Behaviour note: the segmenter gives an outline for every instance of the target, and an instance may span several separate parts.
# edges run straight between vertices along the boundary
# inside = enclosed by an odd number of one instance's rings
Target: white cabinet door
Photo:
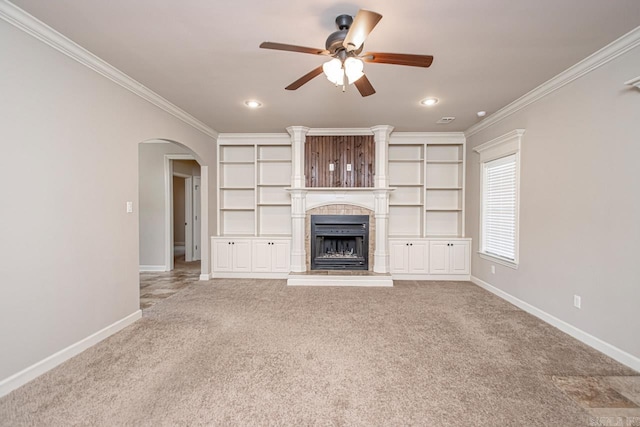
[[[395,241],[389,241],[390,255],[390,272],[398,274],[399,273],[407,273],[409,268],[409,259],[408,252],[409,247],[407,242]]]
[[[253,240],[253,252],[252,261],[253,267],[252,271],[257,272],[270,272],[271,268],[272,260],[271,262],[272,255],[271,246],[269,241],[265,240]]]
[[[252,249],[251,241],[247,240],[232,240],[233,259],[232,260],[232,271],[237,272],[250,272],[252,267],[251,261]]]
[[[409,253],[408,272],[412,274],[426,274],[429,272],[428,269],[429,263],[428,254],[429,250],[427,242],[419,241],[409,241]]]
[[[231,241],[223,240],[215,240],[213,246],[213,271],[225,272],[229,272],[233,271],[232,258],[233,253],[232,248]]]
[[[449,263],[449,259],[450,249],[449,242],[445,241],[431,241],[429,245],[429,274],[447,274],[450,272]]]
[[[290,272],[290,241],[286,240],[282,241],[272,241],[271,250],[271,272]]]
[[[450,260],[450,274],[470,274],[470,249],[468,241],[452,241],[450,248],[451,259]]]

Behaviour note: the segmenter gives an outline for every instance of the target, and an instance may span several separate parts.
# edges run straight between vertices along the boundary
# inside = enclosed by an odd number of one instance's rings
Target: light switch
[[[347,164],[346,168],[348,172],[349,171],[352,171],[352,166],[351,164]]]
[[[335,164],[331,163],[329,165],[329,171],[334,171],[334,165]]]
[[[126,204],[126,212],[129,213],[133,213],[133,202],[131,201],[127,201]]]

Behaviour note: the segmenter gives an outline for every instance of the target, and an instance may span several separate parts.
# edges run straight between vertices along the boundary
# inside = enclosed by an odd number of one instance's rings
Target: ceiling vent
[[[436,122],[438,124],[447,124],[455,120],[455,117],[443,117]]]

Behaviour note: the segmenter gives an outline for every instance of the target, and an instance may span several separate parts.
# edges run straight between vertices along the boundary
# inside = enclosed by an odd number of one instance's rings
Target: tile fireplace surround
[[[304,144],[309,128],[295,126],[287,129],[291,136],[292,144],[292,187],[287,189],[291,195],[292,222],[291,261],[291,273],[288,283],[297,282],[302,277],[309,277],[300,273],[309,272],[309,235],[310,231],[309,218],[310,214],[344,214],[348,215],[364,214],[370,216],[369,255],[370,271],[375,272],[379,283],[375,286],[393,286],[389,270],[388,235],[389,209],[389,193],[394,190],[388,187],[388,174],[387,157],[389,136],[394,127],[389,126],[377,126],[370,129],[369,135],[373,134],[376,148],[375,163],[375,186],[371,188],[331,188],[305,187],[304,164]]]

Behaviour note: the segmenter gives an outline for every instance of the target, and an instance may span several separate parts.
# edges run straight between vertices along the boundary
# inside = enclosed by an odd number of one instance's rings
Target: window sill
[[[482,252],[478,251],[480,252],[477,252],[480,257],[480,258],[514,269],[518,270],[518,263],[498,257],[494,255],[489,254]]]

